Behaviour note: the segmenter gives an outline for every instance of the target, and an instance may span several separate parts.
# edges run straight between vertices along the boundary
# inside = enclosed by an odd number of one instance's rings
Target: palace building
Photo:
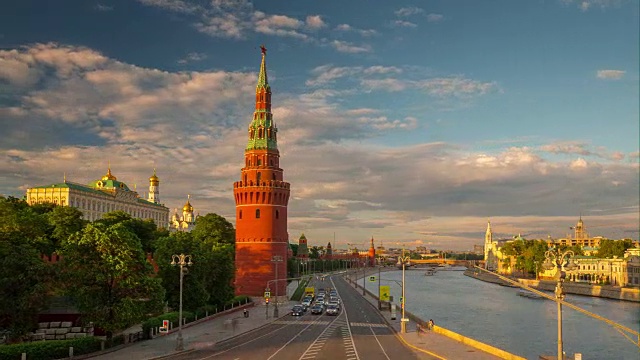
[[[69,206],[77,208],[83,213],[84,219],[92,221],[100,219],[103,214],[114,211],[123,211],[135,218],[144,219],[151,219],[160,227],[167,227],[169,222],[169,209],[160,203],[159,192],[159,179],[155,172],[149,179],[149,191],[147,199],[142,198],[136,191],[132,191],[125,183],[117,180],[109,167],[106,175],[86,185],[67,181],[65,176],[63,182],[34,187],[27,190],[26,197],[27,204],[51,203],[62,206]]]
[[[262,56],[255,97],[255,109],[252,120],[248,128],[248,143],[244,152],[244,166],[241,170],[240,180],[233,183],[236,208],[235,290],[236,295],[262,296],[265,289],[269,288],[272,294],[286,295],[286,268],[288,253],[287,208],[290,192],[290,184],[283,179],[283,171],[279,163],[280,157],[277,145],[277,129],[271,113],[271,89],[268,81],[266,67],[266,48],[261,47]]]

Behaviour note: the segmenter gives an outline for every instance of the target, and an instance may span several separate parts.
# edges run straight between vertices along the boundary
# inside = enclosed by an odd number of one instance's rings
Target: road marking
[[[386,328],[387,326],[386,324],[374,323],[352,322],[351,325],[353,327],[371,327]]]

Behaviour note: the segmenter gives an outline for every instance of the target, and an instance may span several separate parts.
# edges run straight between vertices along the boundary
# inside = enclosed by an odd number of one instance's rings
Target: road
[[[299,317],[287,315],[267,325],[206,348],[196,349],[190,352],[173,356],[169,359],[192,360],[203,360],[208,359],[223,360],[261,359],[296,360],[321,360],[325,359],[336,360],[361,360],[424,359],[424,353],[419,356],[402,344],[396,337],[393,330],[389,328],[380,314],[352,287],[340,276],[333,276],[315,280],[314,284],[316,288],[335,288],[342,301],[342,311],[336,316],[306,314]],[[282,312],[290,309],[281,309]]]

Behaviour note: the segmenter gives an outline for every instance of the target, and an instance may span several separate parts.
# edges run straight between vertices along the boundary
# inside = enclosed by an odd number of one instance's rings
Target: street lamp
[[[275,263],[275,297],[274,318],[275,318],[279,317],[278,302],[278,290],[279,286],[278,281],[279,280],[278,275],[278,263],[283,261],[283,260],[282,256],[277,255],[273,255],[275,256],[272,256],[271,261]]]
[[[182,299],[183,289],[183,279],[184,275],[187,271],[186,266],[190,266],[193,264],[191,260],[193,256],[184,254],[176,255],[172,255],[172,259],[171,266],[179,265],[180,269],[179,296],[179,328],[178,332],[176,350],[180,351],[184,350],[183,338],[182,333],[182,311],[183,303]]]
[[[398,260],[402,265],[402,291],[401,306],[402,310],[401,327],[401,333],[406,333],[406,322],[409,320],[405,318],[405,304],[406,300],[405,293],[405,264],[410,260],[410,256],[405,256],[405,252],[404,247],[402,251],[402,256],[398,256]]]
[[[542,266],[547,270],[557,269],[556,274],[557,284],[555,289],[555,293],[558,310],[558,321],[557,360],[563,360],[562,322],[562,302],[565,296],[562,284],[566,276],[565,270],[570,271],[578,267],[573,261],[575,255],[573,251],[569,250],[562,252],[558,249],[552,249],[545,252],[545,260]]]

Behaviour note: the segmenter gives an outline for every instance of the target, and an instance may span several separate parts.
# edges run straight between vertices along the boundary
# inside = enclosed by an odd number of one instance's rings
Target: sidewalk
[[[403,334],[401,332],[400,310],[398,310],[398,315],[395,320],[391,320],[391,315],[390,311],[383,310],[379,313],[384,317],[386,322],[396,331],[399,338],[409,347],[415,350],[419,355],[420,359],[433,359],[433,357],[441,359],[489,360],[501,359],[501,357],[488,353],[445,336],[428,330],[424,330],[418,334],[416,331],[416,323],[411,320],[406,324],[407,333]],[[372,306],[375,311],[377,311],[378,301],[367,291],[364,297]],[[347,281],[350,285],[355,287],[354,283]]]
[[[186,324],[182,330],[185,352],[197,349],[214,346],[216,342],[222,341],[258,328],[276,320],[273,316],[273,306],[269,306],[269,318],[267,319],[265,313],[265,307],[257,304],[248,308],[250,316],[244,319],[241,306],[221,316],[202,321],[196,324]],[[172,333],[149,340],[137,342],[108,353],[97,354],[90,358],[98,360],[145,359],[160,359],[178,353],[175,349],[177,342],[177,330]],[[278,304],[281,317],[288,314],[291,305],[283,296]],[[297,287],[297,282],[291,282],[287,288],[287,300],[291,296]],[[136,327],[132,327],[129,331],[136,331]]]

